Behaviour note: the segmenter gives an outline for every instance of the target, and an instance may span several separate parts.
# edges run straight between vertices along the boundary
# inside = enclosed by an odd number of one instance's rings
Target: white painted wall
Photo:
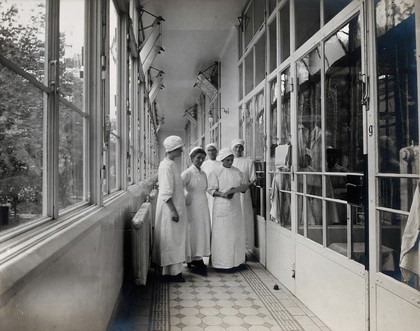
[[[128,231],[124,231],[130,223],[134,210],[138,209],[152,187],[152,182],[146,184],[142,184],[122,194],[105,207],[96,209],[82,219],[78,219],[65,229],[56,231],[33,247],[7,262],[2,264],[0,268],[0,330],[34,331],[57,330],[74,330],[105,331],[110,319],[122,285],[124,260],[128,257],[126,247]]]
[[[238,102],[239,95],[238,90],[239,76],[237,67],[238,57],[237,28],[232,26],[228,40],[228,41],[222,51],[221,60],[221,107],[229,111],[228,114],[221,112],[222,123],[221,136],[221,147],[230,147],[230,142],[239,136],[239,129],[238,125],[239,123]]]
[[[296,296],[327,325],[334,331],[358,331],[367,330],[366,319],[367,299],[365,289],[366,284],[364,275],[353,271],[317,252],[297,242],[296,247]]]

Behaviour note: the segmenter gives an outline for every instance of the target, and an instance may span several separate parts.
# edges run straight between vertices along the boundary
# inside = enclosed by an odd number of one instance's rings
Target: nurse
[[[243,186],[242,174],[240,170],[232,166],[234,157],[232,151],[228,148],[222,148],[219,153],[218,158],[223,164],[210,173],[209,178],[209,186],[208,191],[214,198],[213,213],[212,236],[211,243],[212,267],[222,269],[230,269],[238,267],[245,262],[245,232],[241,209],[239,193],[247,188],[247,185]]]
[[[243,155],[244,149],[244,139],[234,139],[231,143],[231,147],[234,154],[233,166],[237,168],[242,172],[243,176],[243,181],[248,184],[248,187],[254,184],[256,180],[255,166],[252,159]],[[241,204],[242,212],[244,219],[246,238],[246,248],[250,250],[254,249],[254,211],[252,206],[252,202],[250,190],[248,188],[245,192],[240,194],[240,200]]]
[[[166,156],[160,163],[158,172],[159,190],[156,211],[155,236],[154,257],[155,262],[162,267],[162,274],[166,280],[177,282],[186,282],[182,275],[183,263],[189,254],[188,250],[189,246],[188,242],[189,238],[187,234],[188,223],[185,199],[183,185],[181,175],[174,160],[182,155],[184,143],[180,136],[169,136],[164,140],[163,145],[166,152]]]
[[[208,159],[203,162],[201,169],[206,173],[207,177],[208,178],[210,174],[214,169],[218,168],[221,164],[221,162],[217,160],[216,159],[218,153],[218,149],[216,144],[212,143],[209,143],[206,147],[205,149],[207,153]],[[210,219],[212,223],[212,214],[213,202],[214,198],[209,194],[207,192],[209,211],[210,209]]]
[[[203,276],[207,276],[207,267],[202,258],[210,256],[210,239],[211,231],[210,216],[207,198],[207,175],[200,169],[206,157],[206,153],[202,148],[197,146],[192,149],[189,154],[191,159],[192,164],[187,170],[183,171],[181,175],[186,192],[186,200],[189,225],[190,249],[190,256],[187,257],[188,266]]]

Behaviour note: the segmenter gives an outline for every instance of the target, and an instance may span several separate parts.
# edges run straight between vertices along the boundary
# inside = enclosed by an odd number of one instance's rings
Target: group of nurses
[[[210,144],[206,146],[206,151],[199,147],[194,147],[189,154],[192,165],[180,174],[173,159],[181,155],[184,145],[181,138],[177,136],[169,136],[163,143],[166,152],[166,156],[159,166],[159,190],[156,215],[154,261],[162,267],[162,274],[170,281],[183,282],[182,269],[183,261],[187,262],[188,266],[202,275],[207,275],[207,267],[202,258],[211,256],[211,263],[213,268],[234,270],[242,265],[245,261],[245,247],[253,244],[253,233],[248,229],[253,229],[253,212],[248,189],[255,179],[252,159],[243,157],[243,140],[237,139],[232,142],[231,148],[222,148],[218,154],[216,144]],[[242,206],[241,199],[247,204]]]

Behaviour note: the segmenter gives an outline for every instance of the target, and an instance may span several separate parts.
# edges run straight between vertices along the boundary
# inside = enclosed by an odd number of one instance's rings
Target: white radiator
[[[147,280],[147,276],[150,265],[151,242],[152,224],[152,204],[149,202],[144,202],[133,218],[131,223],[132,243],[133,253],[132,251],[133,259],[133,266],[136,285],[145,285]]]

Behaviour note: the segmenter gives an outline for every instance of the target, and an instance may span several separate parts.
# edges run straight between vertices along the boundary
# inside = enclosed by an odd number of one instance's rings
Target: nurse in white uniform
[[[210,173],[208,191],[214,198],[211,249],[212,267],[222,269],[230,269],[238,267],[245,262],[245,232],[241,209],[239,193],[243,188],[242,174],[239,169],[232,166],[233,160],[233,152],[228,148],[222,148],[219,153],[218,158],[223,164]]]
[[[254,163],[252,159],[248,157],[243,156],[244,146],[244,139],[236,139],[232,141],[231,146],[234,156],[233,166],[237,168],[242,172],[243,176],[244,183],[246,183],[250,186],[254,184],[256,180],[256,176]],[[252,206],[252,202],[250,190],[249,189],[245,192],[240,194],[240,197],[242,212],[244,218],[246,238],[246,248],[252,250],[254,247],[254,211]]]
[[[207,276],[207,267],[204,263],[203,258],[210,256],[210,239],[211,231],[210,216],[207,197],[207,174],[200,169],[206,157],[205,151],[200,147],[194,147],[189,154],[191,159],[192,165],[181,174],[186,193],[186,197],[187,211],[189,223],[190,251],[190,256],[187,257],[188,266],[203,276]]]
[[[189,246],[188,242],[189,238],[187,234],[188,226],[188,222],[184,192],[181,175],[174,160],[182,154],[184,144],[181,138],[177,136],[169,136],[164,140],[163,145],[166,152],[166,156],[160,163],[158,172],[159,190],[157,201],[155,231],[155,238],[153,256],[156,263],[162,267],[162,274],[166,280],[177,282],[186,282],[182,275],[183,263],[189,254],[188,250]]]

